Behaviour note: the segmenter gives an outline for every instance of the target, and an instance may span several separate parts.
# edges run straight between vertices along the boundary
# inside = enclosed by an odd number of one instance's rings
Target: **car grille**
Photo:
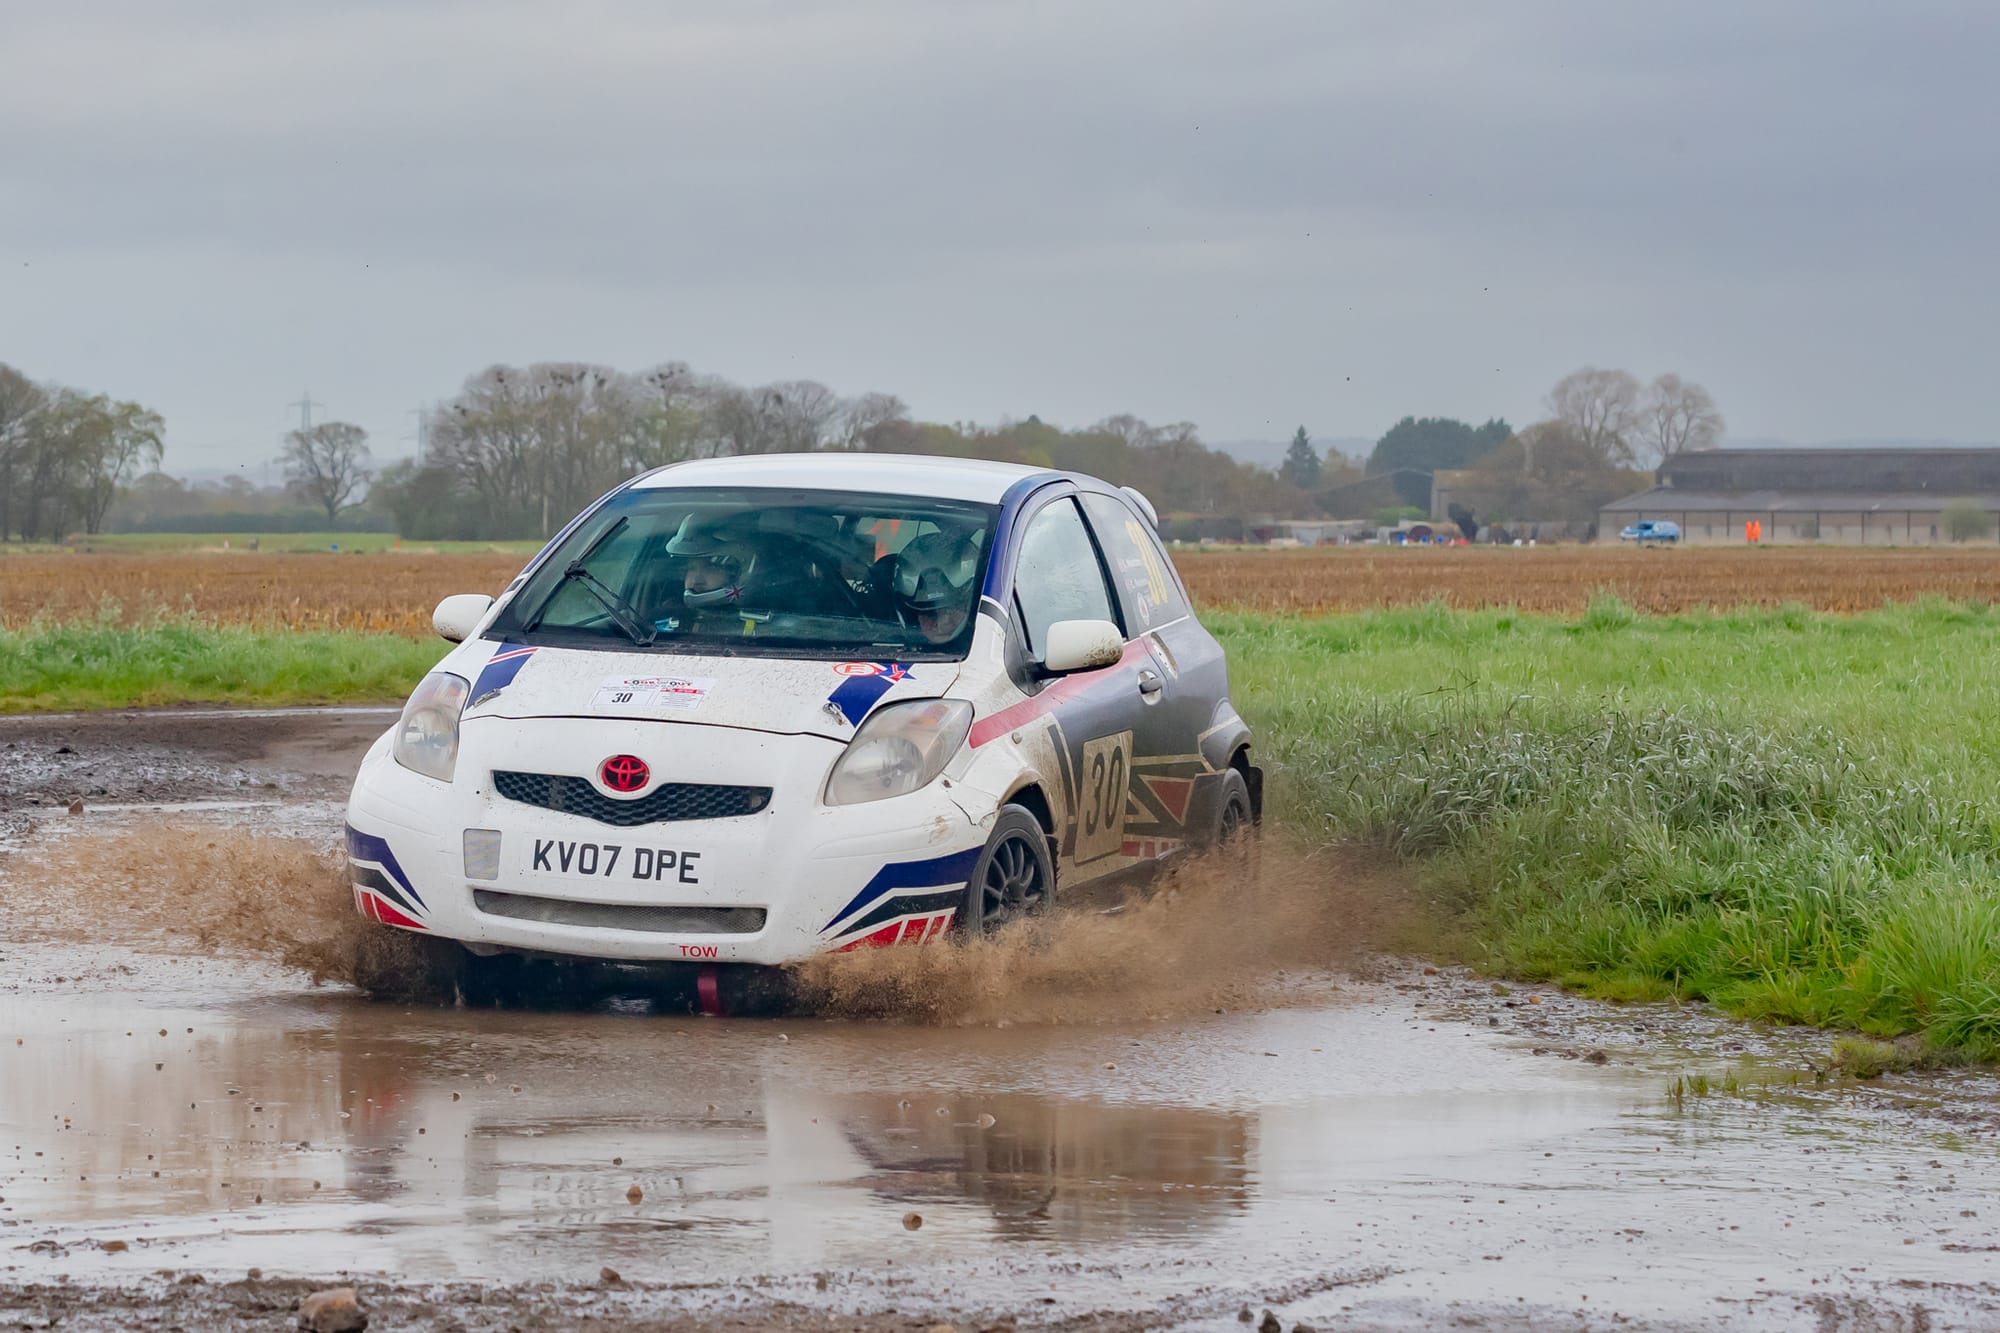
[[[763,929],[767,916],[766,908],[629,905],[583,902],[474,889],[475,908],[486,914],[533,922],[595,928],[664,933],[714,934],[753,934]]]
[[[603,795],[587,780],[579,777],[496,770],[493,775],[496,792],[506,799],[623,828],[662,822],[726,818],[758,813],[769,804],[773,789],[766,787],[684,783],[665,783],[636,800],[616,800]]]

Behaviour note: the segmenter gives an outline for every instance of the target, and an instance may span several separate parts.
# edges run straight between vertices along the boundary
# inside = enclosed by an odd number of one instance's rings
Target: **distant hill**
[[[1283,440],[1257,440],[1211,441],[1209,447],[1244,462],[1275,471],[1282,464],[1290,442],[1289,437]],[[1356,437],[1312,437],[1312,443],[1324,459],[1330,449],[1342,453],[1358,465],[1364,462],[1376,444],[1372,438]]]

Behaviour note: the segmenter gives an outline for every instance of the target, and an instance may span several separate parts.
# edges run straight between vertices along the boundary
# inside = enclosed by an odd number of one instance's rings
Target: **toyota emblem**
[[[600,775],[603,785],[611,791],[622,793],[632,793],[640,790],[649,782],[650,774],[648,766],[641,758],[630,755],[618,755],[607,759],[601,766]]]

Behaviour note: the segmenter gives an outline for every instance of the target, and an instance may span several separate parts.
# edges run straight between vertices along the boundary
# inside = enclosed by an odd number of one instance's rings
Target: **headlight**
[[[413,771],[448,783],[453,779],[459,738],[459,718],[471,689],[467,680],[449,673],[435,672],[426,676],[409,698],[397,725],[391,750],[396,762]]]
[[[962,700],[929,699],[893,704],[868,717],[832,769],[826,788],[827,805],[856,804],[914,792],[934,780],[965,741],[972,719],[972,705]]]

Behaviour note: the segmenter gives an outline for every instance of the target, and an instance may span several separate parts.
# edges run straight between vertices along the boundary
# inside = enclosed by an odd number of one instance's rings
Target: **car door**
[[[1144,860],[1171,853],[1188,837],[1190,816],[1198,816],[1203,804],[1195,798],[1203,779],[1219,773],[1216,755],[1204,755],[1204,743],[1227,696],[1226,660],[1219,644],[1194,617],[1176,574],[1147,522],[1122,496],[1085,491],[1079,498],[1107,566],[1129,638],[1144,645],[1148,662],[1140,670],[1139,687],[1142,705],[1133,754],[1131,805],[1125,836]]]
[[[1039,681],[1032,686],[1052,704],[1045,712],[1060,770],[1059,874],[1068,883],[1091,879],[1127,865],[1134,854],[1126,835],[1134,759],[1139,744],[1151,744],[1151,719],[1141,691],[1147,673],[1160,673],[1143,643],[1129,642],[1119,664]],[[1049,626],[1063,620],[1105,620],[1123,628],[1122,614],[1111,592],[1101,557],[1074,496],[1065,494],[1045,503],[1025,520],[1016,560],[1012,592],[1014,620],[1025,661],[1039,662]]]

